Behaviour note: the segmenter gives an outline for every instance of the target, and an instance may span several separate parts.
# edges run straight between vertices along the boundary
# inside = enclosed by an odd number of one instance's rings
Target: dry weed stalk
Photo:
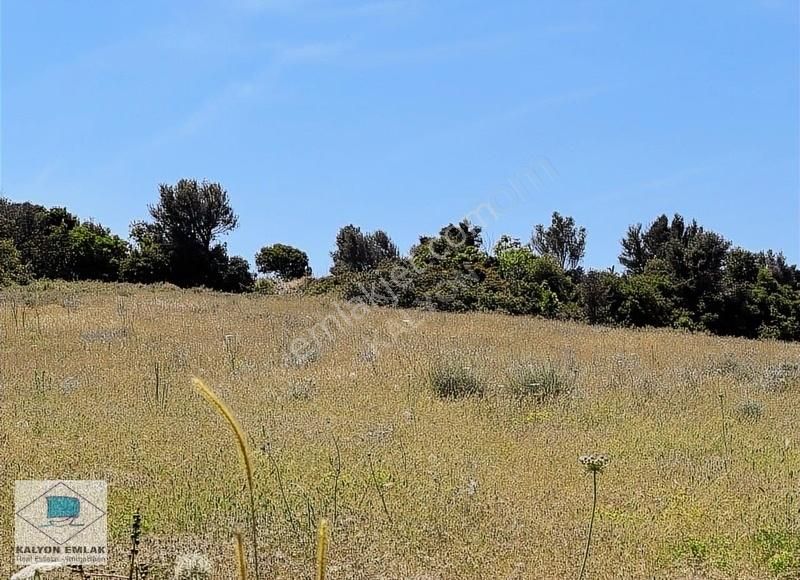
[[[319,522],[317,538],[316,569],[316,580],[325,580],[325,575],[326,561],[328,542],[328,532],[329,524],[327,519],[323,518]]]
[[[252,459],[244,432],[233,413],[224,402],[210,387],[197,377],[192,377],[192,382],[194,386],[200,393],[228,423],[235,436],[240,455],[243,461],[249,494],[251,514],[251,530],[254,554],[254,568],[256,580],[260,580],[259,557],[259,550],[257,532],[255,496]]]
[[[237,571],[238,571],[239,580],[247,580],[247,569],[245,552],[244,550],[242,534],[239,532],[234,532],[234,547]]]

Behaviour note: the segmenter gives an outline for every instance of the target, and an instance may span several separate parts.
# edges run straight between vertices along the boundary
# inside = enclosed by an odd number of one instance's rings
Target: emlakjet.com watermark
[[[57,561],[70,565],[101,565],[107,563],[107,486],[105,481],[42,480],[38,481],[16,481],[15,486],[15,564],[23,566],[41,562]]]

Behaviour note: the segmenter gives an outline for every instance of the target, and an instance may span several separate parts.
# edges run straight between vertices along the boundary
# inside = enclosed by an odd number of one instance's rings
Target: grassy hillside
[[[606,452],[612,461],[598,479],[599,495],[588,578],[747,578],[796,577],[800,573],[799,494],[800,446],[800,345],[715,338],[664,331],[617,330],[519,317],[433,314],[398,310],[372,310],[327,321],[328,336],[317,322],[342,311],[329,301],[288,297],[235,296],[153,287],[58,284],[2,292],[0,316],[0,577],[11,572],[13,479],[106,479],[110,487],[110,522],[116,567],[124,560],[130,517],[138,506],[146,523],[142,558],[167,571],[177,555],[199,549],[212,557],[216,578],[233,578],[232,531],[248,525],[247,499],[239,459],[229,429],[190,385],[191,373],[204,378],[232,408],[247,433],[254,452],[262,563],[268,578],[309,578],[313,565],[314,529],[319,516],[332,520],[329,578],[561,578],[578,576],[591,509],[592,480],[577,460],[582,453]],[[483,396],[441,397],[431,387],[432,376],[475,386]],[[565,391],[542,401],[517,391],[542,379]],[[302,357],[287,356],[293,345],[305,344]]]

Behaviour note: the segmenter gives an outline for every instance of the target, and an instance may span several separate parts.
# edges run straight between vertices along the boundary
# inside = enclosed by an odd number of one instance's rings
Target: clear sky
[[[227,238],[230,251],[251,259],[261,245],[283,241],[308,251],[316,273],[325,272],[337,229],[348,223],[386,230],[405,251],[421,233],[432,233],[483,204],[505,200],[496,215],[484,213],[489,241],[506,232],[527,240],[534,224],[548,221],[553,209],[572,215],[588,229],[587,266],[615,265],[621,237],[629,223],[651,221],[658,213],[683,213],[749,249],[780,248],[794,262],[800,260],[798,138],[798,0],[545,1],[361,0],[2,0],[2,194],[13,199],[65,206],[126,236],[129,222],[146,217],[148,204],[156,200],[158,183],[193,177],[219,181],[228,189],[241,227]],[[538,187],[526,187],[525,175],[535,170],[544,177]],[[510,181],[524,194],[508,203]],[[551,178],[540,170],[547,163],[554,169]]]

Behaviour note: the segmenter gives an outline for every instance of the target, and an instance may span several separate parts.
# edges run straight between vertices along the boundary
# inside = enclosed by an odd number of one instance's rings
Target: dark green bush
[[[550,362],[545,363],[533,363],[520,365],[512,369],[508,374],[508,381],[512,394],[519,398],[532,398],[538,401],[550,400],[569,393],[573,388],[573,374],[562,367]]]
[[[442,366],[436,366],[429,371],[429,381],[435,393],[442,398],[454,399],[472,396],[482,396],[485,392],[485,383],[467,366],[452,364],[446,364]]]

